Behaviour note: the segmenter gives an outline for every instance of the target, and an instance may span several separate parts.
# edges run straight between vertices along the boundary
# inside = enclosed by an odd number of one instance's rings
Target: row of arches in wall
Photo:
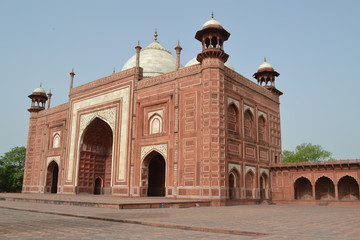
[[[240,173],[236,169],[232,169],[229,173],[228,178],[228,199],[245,199],[243,198],[251,199],[269,199],[269,179],[268,175],[264,172],[260,175],[259,180],[259,184],[257,188],[256,174],[252,170],[248,170],[245,175],[245,183],[243,186],[246,188],[242,188]],[[259,190],[257,193],[257,189]]]
[[[243,135],[244,133],[244,137],[249,138],[256,139],[256,134],[257,132],[257,137],[259,141],[267,141],[268,137],[267,136],[267,122],[264,116],[260,115],[257,120],[257,131],[255,131],[255,117],[251,111],[251,110],[248,109],[244,111],[243,121],[244,121],[243,127],[244,129]],[[239,116],[239,111],[235,104],[231,104],[228,106],[227,117],[227,127],[229,132],[232,133],[240,134],[241,132],[240,125],[241,127]]]
[[[323,176],[317,179],[313,185],[310,180],[305,177],[301,177],[297,179],[294,183],[294,199],[297,200],[359,200],[359,185],[357,181],[353,177],[346,175],[339,179],[336,185],[329,177]]]

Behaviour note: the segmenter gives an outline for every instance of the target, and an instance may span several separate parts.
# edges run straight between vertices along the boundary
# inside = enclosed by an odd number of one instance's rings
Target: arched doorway
[[[240,186],[239,181],[240,178],[238,173],[237,170],[233,169],[234,170],[230,171],[228,180],[229,198],[230,199],[236,199],[238,194],[237,195],[237,190],[239,187]]]
[[[58,181],[58,175],[59,169],[58,164],[54,161],[52,161],[48,166],[47,170],[46,185],[45,192],[52,193],[57,193]]]
[[[264,172],[260,177],[260,199],[268,199],[267,188],[268,190],[268,178],[266,174]]]
[[[335,197],[335,190],[334,185],[331,179],[327,177],[323,176],[324,177],[320,177],[316,182],[315,186],[315,190],[316,200],[333,200]]]
[[[339,200],[359,200],[359,185],[355,179],[353,177],[349,176],[343,176],[338,182],[338,192]]]
[[[78,180],[78,193],[84,193],[97,194],[110,193],[111,179],[112,157],[113,134],[110,126],[104,121],[99,118],[95,118],[87,127],[84,131],[80,147],[79,175]]]
[[[102,179],[99,177],[95,179],[94,190],[94,195],[99,195],[103,192],[101,192],[102,188]]]
[[[254,184],[255,186],[254,181],[254,173],[252,171],[248,171],[246,174],[245,179],[246,196],[246,198],[254,198],[253,192]]]
[[[147,197],[148,196],[165,196],[165,173],[166,165],[164,157],[159,153],[155,151],[153,151],[145,158],[143,162],[142,173],[142,181],[143,187],[148,188],[145,192]]]
[[[294,196],[295,200],[311,200],[313,199],[312,192],[312,187],[311,183],[308,179],[304,177],[301,177],[297,179],[294,184]]]

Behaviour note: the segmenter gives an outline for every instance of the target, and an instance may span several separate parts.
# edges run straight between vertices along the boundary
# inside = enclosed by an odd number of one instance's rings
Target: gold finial
[[[158,34],[157,33],[157,29],[155,29],[154,38],[155,41],[157,41]]]
[[[212,10],[211,18],[214,19],[214,12]]]

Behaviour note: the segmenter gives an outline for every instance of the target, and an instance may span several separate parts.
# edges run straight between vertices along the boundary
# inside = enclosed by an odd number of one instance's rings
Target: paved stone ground
[[[223,207],[175,208],[117,210],[111,209],[20,202],[0,201],[0,239],[97,239],[101,238],[106,239],[259,239],[263,240],[268,239],[360,239],[360,206],[328,206],[284,205],[254,205]]]

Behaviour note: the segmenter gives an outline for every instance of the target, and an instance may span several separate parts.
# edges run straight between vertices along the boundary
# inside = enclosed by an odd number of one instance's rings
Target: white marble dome
[[[199,64],[199,63],[196,58],[195,56],[193,59],[192,59],[188,62],[187,63],[184,67],[186,67],[194,65]],[[232,64],[228,61],[224,63],[224,65],[232,70],[236,71],[235,70]]]
[[[261,64],[258,69],[258,72],[265,71],[274,71],[274,68],[270,64],[266,62],[266,61],[265,59],[264,63]]]
[[[217,25],[221,27],[222,27],[221,23],[217,20],[213,18],[211,18],[211,19],[204,23],[202,27],[203,28],[207,27],[205,26],[213,25]]]
[[[140,65],[143,69],[143,77],[154,77],[166,73],[176,70],[176,58],[172,55],[170,51],[166,50],[159,42],[155,40],[149,45],[145,48],[141,50],[140,55]],[[121,71],[132,68],[136,66],[136,55],[133,55],[124,65]]]
[[[33,93],[37,93],[46,94],[46,91],[41,87],[34,89]]]

